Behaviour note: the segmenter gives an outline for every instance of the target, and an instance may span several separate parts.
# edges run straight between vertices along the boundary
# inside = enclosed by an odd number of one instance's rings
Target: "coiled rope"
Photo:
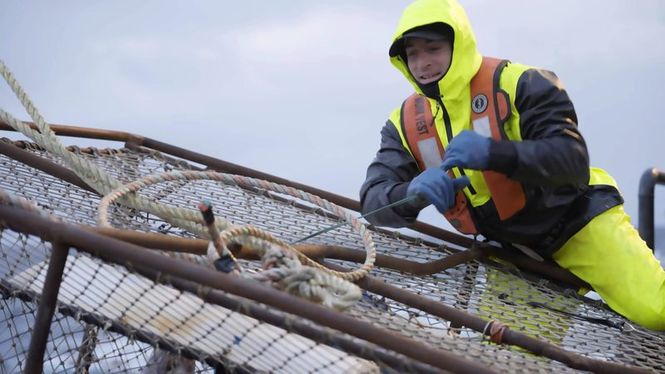
[[[362,237],[366,251],[366,260],[360,268],[350,272],[343,273],[326,268],[308,258],[290,245],[275,238],[270,234],[253,227],[235,227],[228,221],[221,219],[214,224],[222,231],[221,236],[224,243],[233,238],[241,243],[265,250],[271,245],[277,245],[287,249],[308,265],[327,273],[346,280],[353,281],[363,278],[373,267],[376,255],[375,247],[369,232],[360,221],[341,208],[317,196],[292,188],[252,178],[213,172],[201,172],[179,171],[148,176],[134,182],[124,185],[95,164],[67,150],[58,139],[6,65],[0,58],[0,73],[11,88],[37,127],[36,131],[0,108],[0,119],[16,130],[22,133],[53,154],[62,158],[69,167],[84,181],[105,197],[100,201],[98,221],[103,226],[110,226],[107,219],[108,205],[116,200],[126,206],[153,214],[176,226],[182,227],[199,236],[206,236],[206,231],[201,218],[195,211],[156,203],[143,198],[134,193],[141,187],[164,181],[202,179],[214,180],[241,187],[257,187],[292,196],[314,204],[335,214],[350,224]],[[322,277],[316,281],[329,280],[335,277]]]
[[[223,243],[228,243],[234,238],[242,244],[265,250],[267,243],[275,244],[287,249],[297,255],[298,259],[308,265],[347,280],[354,281],[361,279],[372,269],[376,256],[376,251],[370,233],[360,221],[343,209],[319,197],[297,189],[257,179],[228,174],[206,171],[174,171],[170,172],[147,176],[122,186],[110,192],[101,200],[98,210],[98,224],[103,227],[109,227],[108,214],[109,205],[122,197],[135,192],[144,187],[167,181],[190,180],[212,180],[221,182],[225,184],[247,188],[261,188],[295,197],[314,204],[342,218],[352,226],[361,236],[367,252],[365,262],[360,268],[350,272],[341,272],[326,268],[298,251],[291,245],[276,238],[272,234],[252,226],[236,227],[230,227],[220,233],[220,238]],[[199,212],[192,210],[186,210],[167,207],[171,216],[183,222],[194,222],[199,227],[203,228],[204,222]]]

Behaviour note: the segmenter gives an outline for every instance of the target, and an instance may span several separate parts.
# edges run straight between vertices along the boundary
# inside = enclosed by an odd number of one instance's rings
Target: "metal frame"
[[[259,179],[263,179],[296,188],[321,197],[339,206],[356,211],[360,211],[360,203],[355,200],[296,182],[218,159],[139,135],[119,131],[96,129],[66,125],[50,124],[50,128],[58,135],[93,139],[125,142],[128,148],[139,146],[150,148],[167,154],[204,165],[213,170],[227,173],[238,174]],[[418,221],[409,228],[460,246],[469,247],[473,244],[473,239]],[[0,130],[15,131],[7,124],[0,122]],[[34,129],[38,128],[32,122],[24,122]]]
[[[37,315],[37,321],[29,349],[26,372],[39,372],[49,331],[69,246],[74,247],[109,262],[131,267],[134,271],[157,282],[168,283],[178,290],[195,293],[208,302],[227,307],[235,302],[226,293],[258,301],[284,312],[300,316],[322,326],[336,330],[405,356],[417,362],[447,371],[483,373],[493,370],[441,349],[436,349],[414,340],[274,289],[196,265],[160,255],[144,248],[68,224],[55,222],[18,208],[0,205],[0,219],[7,227],[20,232],[39,236],[54,243],[47,276]],[[215,170],[269,180],[316,194],[336,204],[350,209],[359,210],[359,202],[344,197],[206,156],[154,140],[123,132],[51,125],[58,135],[121,141],[132,147],[143,146],[191,161],[203,164]],[[393,286],[369,276],[358,282],[364,289],[416,308],[454,323],[488,335],[487,327],[494,323]],[[584,357],[515,331],[505,330],[503,342],[520,346],[530,351],[564,363],[573,368],[602,372],[643,373],[641,369]],[[12,155],[51,174],[89,190],[83,181],[76,181],[70,171],[32,154],[17,152],[0,146],[0,153]],[[470,239],[426,224],[418,223],[411,228],[454,244],[470,247],[474,242]],[[320,255],[356,261],[359,254],[343,248],[311,248]],[[251,310],[243,306],[239,311],[281,327],[285,324],[283,318],[260,309]],[[367,348],[336,337],[335,345],[361,357],[368,357]],[[494,255],[503,255],[533,266],[545,266],[493,247],[485,247]],[[316,341],[331,343],[307,325],[302,325],[297,332]],[[391,356],[374,349],[369,357],[395,363]],[[467,250],[463,261],[480,258],[479,254]],[[189,251],[200,252],[200,243],[190,243]],[[395,262],[388,256],[379,260],[390,267]],[[158,239],[157,247],[169,245]],[[422,273],[423,269],[414,269],[413,273]],[[335,264],[328,267],[344,270]],[[146,236],[138,235],[139,239],[144,240]],[[435,268],[440,269],[441,264],[435,264]],[[201,286],[208,287],[202,293]],[[430,268],[425,272],[437,270]],[[0,124],[0,129],[7,129]]]
[[[190,161],[199,163],[218,171],[262,179],[292,187],[320,196],[337,205],[356,211],[360,210],[359,202],[335,194],[237,165],[144,137],[123,132],[59,125],[50,125],[57,135],[127,142],[130,148],[136,148],[140,146],[153,146],[150,148]],[[545,276],[569,286],[591,289],[589,285],[568,271],[555,265],[536,261],[528,257],[500,248],[484,244],[484,248],[492,248],[485,255],[472,258],[487,261],[488,255],[496,256],[507,260],[524,270]],[[0,153],[89,191],[96,192],[69,169],[19,148],[0,142]],[[476,244],[472,239],[417,221],[411,228],[427,235],[468,248]],[[398,267],[388,267],[418,275],[442,270],[447,267],[429,267],[419,264],[408,267],[406,262],[401,261]],[[454,261],[461,263],[471,260],[471,253],[443,260],[448,267],[458,265]],[[165,243],[166,239],[158,239],[160,248],[170,248],[172,244]],[[9,126],[0,122],[0,130],[13,130]],[[174,246],[193,248],[181,241]],[[339,255],[340,251],[327,248],[329,256],[333,251]],[[122,234],[126,237],[133,234]],[[202,247],[205,252],[206,244]]]
[[[356,319],[341,313],[261,284],[252,282],[210,269],[164,256],[142,247],[84,230],[73,225],[49,220],[37,214],[13,207],[0,206],[0,219],[12,230],[38,236],[46,240],[64,243],[112,263],[131,267],[134,271],[156,282],[167,283],[179,290],[196,294],[208,302],[228,307],[228,299],[214,289],[257,301],[288,313],[300,316],[318,324],[347,334],[437,368],[454,372],[485,373],[494,372],[488,368],[443,350],[430,347],[420,342]],[[487,327],[494,323],[422,296],[392,286],[370,276],[366,276],[357,284],[366,290],[419,309],[457,324],[490,336]],[[577,369],[613,373],[641,373],[642,369],[589,358],[566,351],[556,346],[511,330],[506,330],[502,342],[519,346]],[[45,296],[40,303],[38,316],[44,315],[54,308],[61,277],[67,250],[65,244],[58,244],[53,247],[62,253],[54,254],[51,259],[43,292]],[[49,329],[52,311],[47,323],[40,323],[40,330],[48,333],[32,335],[29,361],[38,361],[40,345],[45,347]],[[328,264],[331,268],[342,271],[348,270],[336,265]],[[39,372],[38,368],[26,367],[26,372]],[[279,321],[260,319],[281,326]],[[352,345],[339,345],[355,350]],[[259,316],[246,313],[254,318]],[[375,352],[372,357],[381,355]]]
[[[55,222],[19,208],[0,206],[0,217],[7,227],[19,232],[38,236],[49,241],[57,240],[109,262],[125,266],[129,265],[137,273],[157,282],[170,284],[181,291],[192,292],[211,302],[216,303],[209,291],[216,290],[257,301],[282,311],[300,316],[321,325],[347,334],[439,369],[462,373],[493,373],[494,371],[477,363],[443,350],[434,348],[396,333],[353,318],[345,314],[288,294],[256,282],[252,282],[204,267],[170,258],[138,246],[83,230],[70,224]],[[55,284],[45,284],[43,292],[56,292],[50,288],[59,288],[59,281]],[[34,344],[45,344],[46,336],[40,338],[43,342]],[[180,283],[179,279],[189,281]]]

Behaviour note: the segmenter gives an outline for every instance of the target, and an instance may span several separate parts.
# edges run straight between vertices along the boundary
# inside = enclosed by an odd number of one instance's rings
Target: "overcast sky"
[[[4,0],[0,5],[0,54],[49,122],[133,132],[356,199],[367,167],[379,145],[379,131],[391,110],[413,91],[402,76],[388,63],[387,50],[398,19],[407,1],[134,1],[30,1]],[[662,0],[618,1],[489,1],[462,1],[473,24],[481,53],[554,70],[563,81],[577,108],[580,129],[589,147],[592,165],[607,169],[618,181],[629,213],[637,226],[637,197],[639,176],[649,167],[665,168],[665,132],[662,113],[665,82],[665,4]],[[29,119],[4,82],[0,91],[0,107],[22,119]],[[657,187],[656,221],[659,226],[665,226],[665,187]],[[442,223],[431,209],[422,215],[425,221]]]

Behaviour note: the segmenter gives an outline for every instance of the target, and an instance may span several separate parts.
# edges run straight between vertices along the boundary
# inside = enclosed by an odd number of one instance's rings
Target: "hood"
[[[477,50],[475,38],[470,23],[462,6],[456,0],[418,0],[408,6],[403,13],[392,40],[392,44],[402,38],[405,33],[414,28],[435,23],[443,23],[448,25],[453,29],[454,35],[453,50],[450,67],[446,74],[437,82],[439,94],[447,101],[468,100],[468,86],[471,80],[478,70],[482,61],[482,57]],[[420,86],[412,76],[402,56],[398,55],[390,58],[391,62],[409,81],[418,93],[425,94]]]

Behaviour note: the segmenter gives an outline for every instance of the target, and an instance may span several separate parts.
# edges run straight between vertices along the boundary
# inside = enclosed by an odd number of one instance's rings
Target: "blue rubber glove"
[[[407,189],[407,196],[416,195],[434,205],[439,212],[443,213],[454,206],[456,192],[470,184],[469,179],[465,176],[453,180],[442,168],[428,168],[411,181]]]
[[[491,139],[478,134],[472,131],[464,130],[452,139],[446,149],[441,167],[445,170],[449,170],[453,167],[465,168],[475,170],[486,170],[489,163],[489,155]]]

